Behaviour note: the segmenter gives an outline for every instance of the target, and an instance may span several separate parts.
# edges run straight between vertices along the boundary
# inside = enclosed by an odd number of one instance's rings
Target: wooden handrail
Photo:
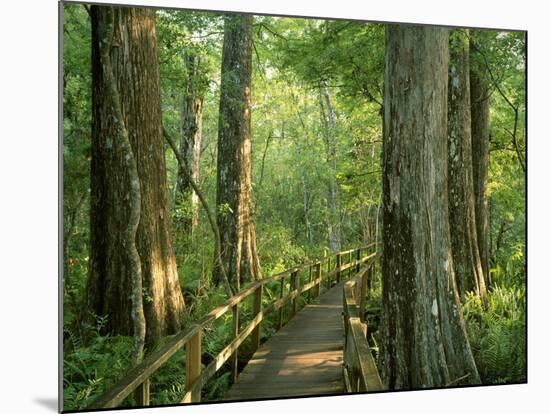
[[[367,290],[367,286],[369,282],[374,264],[374,259],[361,269],[354,278],[345,283],[343,287],[344,327],[345,336],[344,351],[344,379],[347,392],[363,392],[380,391],[384,389],[374,360],[366,338],[367,332],[367,325],[364,321],[364,314]]]
[[[236,363],[239,346],[250,336],[252,337],[252,351],[256,350],[260,342],[261,322],[271,313],[279,310],[279,329],[283,324],[283,307],[291,301],[290,317],[294,316],[298,306],[298,296],[309,291],[308,298],[320,295],[322,281],[327,280],[331,288],[331,278],[344,275],[343,271],[355,267],[359,267],[374,257],[375,253],[363,257],[376,243],[371,244],[332,255],[300,267],[295,267],[249,284],[223,304],[212,310],[205,316],[189,326],[184,330],[168,338],[165,343],[149,355],[138,365],[128,370],[124,376],[89,405],[87,408],[116,408],[133,392],[138,390],[138,401],[143,405],[149,405],[149,378],[180,349],[186,348],[186,379],[185,392],[181,402],[200,402],[201,389],[212,376],[233,356],[233,372],[236,377]],[[203,331],[230,309],[233,310],[234,336],[230,343],[202,370],[201,366],[201,339]],[[248,297],[252,298],[253,318],[243,330],[238,330],[239,305]],[[281,285],[279,298],[273,301],[262,309],[262,299],[265,284],[280,281]],[[341,259],[334,259],[340,265],[329,271],[322,272],[322,263],[330,263],[331,259],[347,254],[351,258],[355,252],[357,258],[341,265]],[[306,271],[312,275],[307,283],[300,285],[300,273]],[[292,278],[289,293],[283,294],[284,282],[287,277]],[[309,290],[313,290],[313,296]]]

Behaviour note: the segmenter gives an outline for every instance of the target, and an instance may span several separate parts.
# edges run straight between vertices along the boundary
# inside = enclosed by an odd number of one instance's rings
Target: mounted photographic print
[[[515,31],[130,6],[61,2],[60,13],[62,110],[60,114],[63,224],[62,241],[62,408],[63,412],[287,398],[526,383],[526,32]]]

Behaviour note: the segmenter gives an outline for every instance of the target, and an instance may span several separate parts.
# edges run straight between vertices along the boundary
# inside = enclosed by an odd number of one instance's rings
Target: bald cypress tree
[[[133,315],[132,296],[141,298],[146,328],[146,342],[152,345],[160,336],[173,333],[181,328],[184,299],[180,288],[170,232],[170,215],[168,210],[164,144],[162,133],[158,60],[154,10],[140,8],[92,6],[92,140],[89,280],[87,288],[87,307],[90,313],[107,317],[106,331],[113,334],[133,335],[135,330]],[[141,286],[132,285],[133,270],[137,258],[141,263]],[[119,145],[124,134],[129,143],[126,147]],[[134,226],[133,235],[128,234],[129,222]],[[133,237],[136,251],[130,254],[131,246]]]
[[[386,31],[384,115],[383,170],[382,346],[381,353],[381,373],[387,389],[407,389],[462,384],[476,384],[480,381],[467,337],[453,268],[448,213],[447,182],[447,109],[449,38],[447,29],[404,25],[388,25]]]
[[[482,39],[476,31],[472,31],[470,35],[471,43],[469,51],[471,64],[470,73],[471,121],[473,168],[474,195],[478,245],[482,267],[485,277],[489,280],[490,239],[489,234],[489,210],[487,190],[488,176],[489,142],[489,136],[490,132],[489,125],[490,82],[487,76],[485,67],[486,63],[482,58],[479,49],[481,45]]]
[[[199,198],[192,188],[189,180],[190,176],[196,183],[199,182],[202,133],[202,120],[204,95],[207,83],[201,74],[201,60],[199,55],[189,52],[184,54],[184,60],[186,71],[186,83],[181,112],[181,137],[179,150],[187,165],[179,165],[176,184],[176,200],[178,204],[185,205],[189,210],[187,215],[180,222],[182,231],[191,234],[198,225],[199,213]],[[187,167],[187,172],[182,170]]]
[[[462,296],[469,291],[475,291],[479,296],[486,307],[487,295],[483,270],[480,257],[477,235],[472,157],[471,111],[470,98],[470,74],[468,30],[456,30],[451,33],[450,44],[450,53],[448,107],[448,175],[449,197],[449,215],[451,230],[451,241],[455,274],[459,291]]]
[[[234,287],[238,287],[242,282],[260,278],[260,269],[256,243],[255,229],[252,215],[251,180],[251,90],[252,68],[252,16],[244,15],[230,15],[225,17],[221,78],[217,165],[217,222],[221,237],[221,257],[227,269],[227,277]],[[218,265],[213,278],[219,283],[224,275]]]

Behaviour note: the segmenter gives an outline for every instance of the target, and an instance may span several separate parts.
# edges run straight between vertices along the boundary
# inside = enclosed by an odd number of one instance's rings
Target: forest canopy
[[[84,409],[166,341],[257,280],[374,242],[380,258],[372,277],[363,317],[369,325],[367,339],[386,390],[466,385],[526,382],[526,37],[524,32],[481,29],[446,28],[353,21],[230,14],[199,11],[63,4],[63,51],[63,384],[65,409]],[[186,390],[180,351],[151,377],[151,405],[178,403]],[[203,336],[203,365],[213,360],[228,342],[236,327],[222,319]],[[234,380],[229,362],[202,388],[202,401],[221,400]],[[263,343],[278,331],[277,321],[266,319],[257,339]],[[265,285],[263,294],[272,299],[278,295],[279,284]],[[242,321],[253,318],[252,305],[243,308]],[[245,364],[252,351],[245,349],[236,363]],[[123,405],[140,405],[139,397],[131,395]]]

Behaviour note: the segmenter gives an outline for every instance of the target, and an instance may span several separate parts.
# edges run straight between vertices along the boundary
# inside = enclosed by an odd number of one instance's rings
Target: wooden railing
[[[365,309],[367,296],[374,273],[376,252],[365,259],[368,259],[364,267],[358,272],[354,278],[345,283],[343,287],[344,327],[345,334],[344,351],[344,381],[347,392],[382,391],[383,387],[377,368],[367,341],[367,325],[365,321]]]
[[[236,295],[176,335],[169,337],[165,343],[149,355],[139,364],[130,370],[117,382],[86,408],[113,408],[119,406],[131,393],[135,392],[138,407],[150,405],[150,377],[177,352],[185,347],[186,358],[185,391],[180,403],[200,402],[202,388],[220,369],[231,358],[232,380],[236,379],[239,346],[250,336],[253,353],[260,345],[260,332],[263,320],[272,313],[278,312],[277,328],[281,328],[285,322],[285,304],[288,308],[286,321],[293,317],[298,310],[299,303],[298,298],[301,294],[307,293],[306,301],[310,301],[320,295],[323,280],[328,288],[358,272],[361,266],[373,258],[373,254],[368,255],[370,249],[374,248],[375,243],[366,246],[341,252],[299,268],[293,268],[272,276],[252,283],[246,286]],[[203,369],[202,365],[201,337],[204,331],[231,309],[233,338]],[[249,297],[251,301],[252,317],[247,326],[241,329],[239,324],[240,306]],[[272,286],[275,282],[280,283],[278,298],[262,307],[265,285]],[[285,280],[290,282],[285,295]]]

